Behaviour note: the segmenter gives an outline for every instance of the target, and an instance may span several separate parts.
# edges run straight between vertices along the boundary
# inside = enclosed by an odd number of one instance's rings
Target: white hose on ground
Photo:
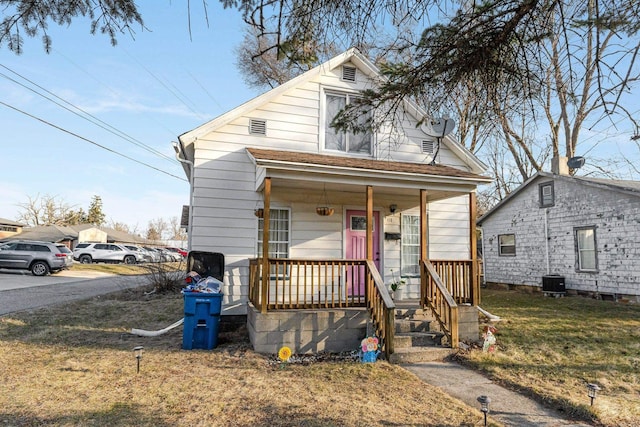
[[[181,325],[184,321],[184,317],[182,319],[163,329],[156,331],[150,331],[132,328],[131,333],[132,334],[140,336],[152,337],[161,335],[176,327]]]
[[[489,320],[494,321],[498,321],[502,320],[499,316],[493,315],[487,311],[478,306],[478,311],[488,318]]]

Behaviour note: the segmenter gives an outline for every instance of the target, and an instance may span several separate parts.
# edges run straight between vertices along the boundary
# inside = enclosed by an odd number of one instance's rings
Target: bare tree
[[[130,227],[125,223],[111,220],[108,224],[108,227],[113,229],[119,231],[131,234],[132,233]]]
[[[178,216],[170,217],[169,224],[169,240],[173,240],[186,241],[188,238],[186,231],[181,225]]]
[[[78,223],[78,216],[82,214],[82,210],[74,210],[72,206],[67,203],[58,196],[54,196],[47,194],[42,196],[39,194],[34,197],[28,196],[28,201],[18,205],[21,209],[17,220],[31,226],[68,225]]]
[[[150,220],[148,224],[147,230],[145,234],[147,239],[156,241],[163,240],[169,232],[169,226],[166,221],[162,218],[155,218],[157,219]]]

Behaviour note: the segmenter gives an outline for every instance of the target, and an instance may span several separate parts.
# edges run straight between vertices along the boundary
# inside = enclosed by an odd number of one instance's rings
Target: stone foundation
[[[367,330],[368,314],[365,308],[358,309],[286,310],[270,311],[263,315],[249,302],[247,309],[247,326],[250,340],[255,351],[259,353],[276,354],[282,346],[288,346],[294,354],[311,354],[321,352],[339,352],[355,350],[359,349],[361,340],[366,336]]]
[[[479,320],[479,314],[477,307],[469,305],[458,305],[459,335],[459,341],[475,342],[480,339]]]

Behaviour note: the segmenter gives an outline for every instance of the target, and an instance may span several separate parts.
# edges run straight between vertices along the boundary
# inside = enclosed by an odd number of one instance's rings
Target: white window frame
[[[291,236],[291,208],[270,208],[270,225],[269,229],[270,237],[268,258],[290,258]],[[282,212],[286,212],[287,216],[286,221],[287,221],[286,230],[287,240],[279,240],[272,238],[276,233],[284,231],[273,226],[279,221],[283,220],[278,218],[273,218],[274,215]],[[258,257],[262,256],[263,232],[263,226],[264,222],[263,218],[259,218],[258,221],[257,233],[258,231],[256,248]],[[285,245],[287,251],[277,250],[272,250],[272,245]]]
[[[320,134],[320,138],[321,150],[333,153],[339,153],[351,156],[369,157],[373,156],[374,150],[374,132],[369,132],[369,152],[355,151],[349,151],[349,142],[350,138],[364,135],[360,133],[356,134],[349,132],[348,133],[342,132],[345,138],[344,149],[331,148],[327,148],[327,131],[335,132],[334,128],[329,127],[333,117],[329,117],[327,110],[329,104],[328,99],[329,96],[340,96],[345,97],[346,104],[349,104],[350,99],[362,96],[357,92],[353,92],[336,89],[330,89],[328,88],[323,90],[321,109],[321,116],[322,130]],[[373,114],[372,110],[369,114]]]
[[[499,256],[508,256],[506,257],[512,256],[516,256],[516,241],[515,234],[513,233],[508,233],[504,234],[498,235],[498,248]],[[513,239],[513,244],[504,244],[503,241],[502,237],[512,237]],[[513,253],[504,252],[502,249],[506,247],[513,247]]]
[[[420,258],[420,215],[403,214],[401,217],[401,247],[400,270],[400,276],[413,277],[419,276],[420,272],[419,268]],[[416,221],[412,224],[410,221]]]
[[[596,226],[587,226],[583,227],[575,227],[574,232],[576,256],[576,271],[585,272],[598,272],[597,242],[596,230]],[[580,235],[585,232],[593,232],[589,241],[593,247],[581,247],[581,242],[585,239],[581,239]],[[593,266],[585,266],[585,254],[592,253]]]
[[[555,190],[553,181],[550,181],[539,184],[539,205],[541,208],[546,207],[550,207],[555,205]],[[545,189],[550,189],[550,195],[547,196],[551,198],[550,202],[544,202],[545,194],[544,196]]]

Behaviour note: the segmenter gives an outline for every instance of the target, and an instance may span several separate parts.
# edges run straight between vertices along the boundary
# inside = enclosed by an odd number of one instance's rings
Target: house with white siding
[[[260,352],[276,352],[281,345],[289,345],[295,353],[357,349],[363,326],[372,325],[383,340],[385,352],[390,353],[395,303],[388,294],[391,281],[403,279],[406,283],[395,298],[414,299],[417,304],[439,304],[440,316],[454,346],[458,343],[457,304],[478,302],[475,230],[476,187],[491,180],[483,174],[487,167],[452,137],[433,138],[429,120],[418,126],[426,114],[410,102],[405,102],[400,127],[382,121],[374,132],[358,133],[340,132],[329,125],[337,112],[380,81],[379,70],[354,48],[180,136],[174,147],[192,186],[188,222],[189,250],[224,254],[225,265],[222,315],[246,315],[253,347]]]
[[[530,287],[554,295],[558,292],[581,294],[607,299],[640,301],[640,182],[569,176],[566,166],[553,173],[538,172],[477,221],[482,229],[482,246],[485,280],[488,285],[501,284]]]

